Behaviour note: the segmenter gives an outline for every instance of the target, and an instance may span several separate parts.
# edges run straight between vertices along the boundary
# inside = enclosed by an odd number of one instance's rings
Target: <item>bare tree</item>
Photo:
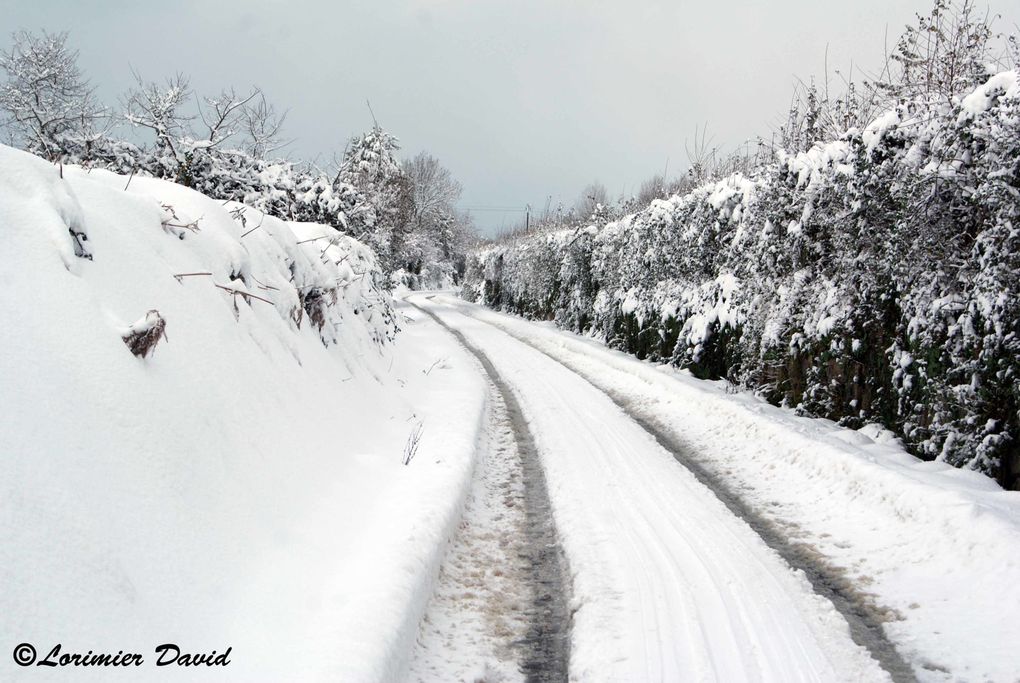
[[[288,112],[278,114],[273,106],[268,103],[264,95],[260,91],[258,99],[243,108],[242,117],[247,137],[244,147],[245,151],[256,159],[264,160],[276,151],[290,143],[281,139],[281,131]]]
[[[601,182],[595,181],[586,186],[579,197],[575,205],[575,211],[578,218],[587,219],[595,215],[599,207],[603,207],[608,206],[609,202],[607,189]]]
[[[5,124],[9,127],[12,138],[18,139],[27,149],[55,160],[75,146],[86,148],[109,129],[107,113],[95,100],[94,91],[77,66],[78,53],[67,48],[67,32],[51,34],[43,31],[40,36],[23,31],[13,34],[11,51],[0,53],[0,65],[8,74],[8,81],[0,87],[0,107],[9,114]]]
[[[222,90],[219,96],[205,99],[204,105],[199,105],[199,115],[207,131],[197,146],[209,148],[216,147],[233,136],[242,129],[246,118],[246,107],[262,94],[258,88],[253,88],[248,95],[238,95],[232,87]]]
[[[646,206],[656,199],[665,199],[669,194],[664,176],[659,173],[642,182],[636,197],[636,202],[639,207]]]
[[[950,98],[964,93],[984,80],[988,75],[986,66],[991,60],[991,46],[995,35],[992,31],[992,17],[977,10],[974,0],[935,0],[933,8],[928,15],[917,15],[917,25],[907,27],[890,56],[889,75],[878,82],[877,87],[893,100],[916,96]]]
[[[442,166],[436,158],[422,151],[414,158],[403,162],[403,169],[407,182],[407,188],[410,195],[410,219],[416,228],[421,229],[443,216],[453,214],[455,205],[460,198],[463,186],[452,177],[449,170]]]
[[[181,74],[167,80],[164,86],[151,82],[146,84],[138,74],[134,73],[137,85],[127,93],[124,100],[125,118],[134,126],[148,128],[155,133],[157,150],[170,155],[173,159],[179,163],[178,147],[181,139],[187,135],[193,116],[186,116],[180,110],[189,103],[192,95],[187,77]]]
[[[201,135],[191,127],[196,115],[183,113],[191,104],[193,94],[187,76],[180,74],[168,79],[163,85],[152,82],[147,83],[135,72],[136,85],[124,98],[125,117],[131,125],[151,129],[156,137],[156,150],[169,154],[176,161],[183,162],[183,156],[194,149],[215,147],[239,133],[245,134],[244,151],[260,160],[287,144],[278,137],[287,114],[278,114],[259,89],[254,87],[248,95],[239,96],[233,88],[223,90],[217,98],[204,98],[204,106],[199,105],[198,113],[206,129]]]
[[[699,184],[709,181],[717,175],[719,159],[719,147],[712,145],[714,137],[709,137],[707,130],[707,121],[700,131],[696,126],[693,145],[685,141],[685,151],[689,162],[688,174],[694,184]]]

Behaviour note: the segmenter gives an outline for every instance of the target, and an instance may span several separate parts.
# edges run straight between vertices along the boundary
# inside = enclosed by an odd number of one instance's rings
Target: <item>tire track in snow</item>
[[[867,650],[896,683],[915,683],[917,679],[912,669],[884,634],[883,624],[888,618],[887,611],[876,605],[871,597],[854,586],[840,569],[833,566],[809,547],[789,539],[779,526],[759,515],[721,480],[702,467],[683,442],[645,417],[631,401],[615,394],[588,374],[580,371],[508,328],[475,315],[468,305],[457,302],[456,307],[471,318],[495,328],[535,350],[590,382],[647,432],[702,484],[706,487],[736,516],[748,524],[754,532],[790,566],[803,572],[816,593],[828,599],[847,622],[853,641]]]
[[[523,487],[520,494],[524,504],[523,537],[519,555],[530,599],[526,611],[527,630],[515,644],[520,650],[520,668],[529,682],[542,683],[568,680],[570,644],[569,574],[565,557],[558,541],[552,516],[546,483],[538,452],[519,403],[486,354],[470,343],[460,331],[452,328],[431,311],[408,300],[410,304],[427,315],[449,332],[479,361],[501,399],[494,408],[500,413],[503,407],[515,447]]]
[[[521,646],[528,629],[527,611],[531,598],[528,576],[524,487],[522,464],[506,409],[494,384],[490,382],[483,440],[472,477],[471,487],[457,531],[444,557],[436,587],[422,620],[410,667],[409,680],[424,683],[435,681],[484,681],[488,683],[515,683],[524,679],[517,663],[521,657]]]

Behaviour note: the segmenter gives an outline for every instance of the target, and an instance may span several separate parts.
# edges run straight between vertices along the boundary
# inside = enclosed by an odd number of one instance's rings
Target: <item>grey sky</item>
[[[129,64],[150,80],[180,71],[190,75],[198,93],[258,84],[278,107],[290,109],[286,133],[297,140],[288,150],[292,157],[330,159],[349,136],[371,127],[366,98],[383,126],[401,138],[405,155],[428,149],[464,184],[464,206],[544,206],[547,196],[570,205],[588,182],[600,179],[614,195],[633,192],[638,183],[669,165],[671,175],[686,167],[685,140],[693,140],[695,127],[707,122],[710,136],[727,150],[758,134],[766,136],[787,107],[795,77],[821,76],[827,43],[830,72],[854,63],[873,68],[881,59],[887,26],[890,46],[914,13],[928,10],[930,0],[784,0],[775,2],[638,0],[615,2],[568,0],[413,0],[362,2],[282,0],[216,0],[179,2],[51,0],[0,0],[4,48],[15,29],[69,30],[82,66],[109,104],[131,83]],[[991,0],[1002,31],[1020,22],[1017,3]],[[520,215],[479,212],[475,220],[486,232],[515,221]]]

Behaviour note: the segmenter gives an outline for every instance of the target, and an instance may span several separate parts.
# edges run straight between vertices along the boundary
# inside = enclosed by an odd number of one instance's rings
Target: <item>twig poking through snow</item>
[[[276,305],[273,301],[245,291],[213,282],[214,286],[218,288],[231,293],[236,296],[240,296],[245,299],[245,303],[250,303],[250,299],[256,299],[272,305]],[[179,283],[183,283],[183,278],[187,277],[202,276],[212,276],[212,272],[195,272],[189,273],[172,274]],[[272,289],[279,291],[277,288],[266,285],[259,284],[262,288],[267,290]]]
[[[241,235],[242,239],[248,235],[254,232],[259,229],[262,225],[264,221],[266,214],[263,214],[258,224],[254,227]]]
[[[242,206],[237,207],[229,212],[232,218],[236,221],[241,223],[242,227],[246,227],[247,221],[245,215],[245,211],[246,207]]]
[[[431,366],[427,369],[422,371],[427,377],[434,368],[439,365],[448,359],[444,357],[433,362]]]
[[[281,291],[277,287],[270,285],[264,283],[259,280],[252,274],[252,278],[261,289],[268,290]]]
[[[250,304],[250,299],[256,299],[272,305],[276,305],[273,301],[242,290],[214,283],[216,287],[231,293],[237,296],[244,298],[245,302]]]
[[[173,274],[173,277],[180,283],[182,283],[183,278],[187,277],[202,276],[212,276],[212,272],[193,272],[187,273]]]
[[[202,217],[188,223],[183,223],[176,213],[173,206],[168,204],[161,204],[162,209],[168,214],[169,218],[165,218],[162,222],[162,226],[165,232],[172,234],[180,239],[184,239],[185,229],[194,233],[200,232],[198,225]]]
[[[412,431],[405,446],[403,458],[402,462],[405,466],[409,464],[416,454],[423,434],[423,421],[417,423],[415,427]]]

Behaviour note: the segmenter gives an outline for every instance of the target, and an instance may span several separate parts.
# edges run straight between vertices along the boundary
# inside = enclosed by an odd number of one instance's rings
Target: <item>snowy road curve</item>
[[[805,577],[791,568],[648,433],[598,388],[551,358],[490,325],[464,314],[462,306],[451,301],[417,296],[412,299],[484,353],[519,401],[544,467],[555,522],[571,573],[572,626],[570,676],[573,680],[627,681],[723,680],[728,681],[824,681],[886,680],[890,677],[864,649],[852,641],[847,623],[829,601],[815,594]]]

